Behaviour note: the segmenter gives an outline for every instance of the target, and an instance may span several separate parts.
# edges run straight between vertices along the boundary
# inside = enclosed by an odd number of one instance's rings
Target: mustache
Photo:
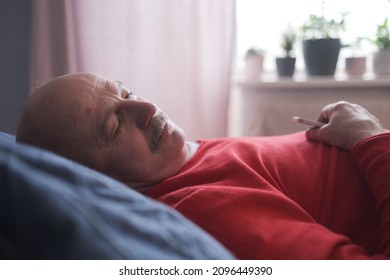
[[[158,111],[152,118],[151,122],[152,132],[151,142],[150,144],[152,152],[156,151],[163,132],[167,121],[167,116],[164,112]]]

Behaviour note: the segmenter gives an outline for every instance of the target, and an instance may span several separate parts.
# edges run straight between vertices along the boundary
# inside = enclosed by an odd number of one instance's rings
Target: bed
[[[132,190],[123,184],[86,167],[44,150],[15,142],[15,136],[0,131],[0,259],[7,259],[171,259],[233,259],[232,255],[213,238],[175,211]]]

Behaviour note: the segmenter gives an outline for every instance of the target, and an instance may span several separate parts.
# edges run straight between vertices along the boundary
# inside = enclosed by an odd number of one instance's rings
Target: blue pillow
[[[233,259],[232,255],[210,236],[177,212],[132,190],[123,184],[86,167],[43,150],[13,142],[15,141],[2,135],[0,141],[0,259]]]
[[[15,136],[7,133],[3,132],[0,131],[0,143],[2,142],[11,143],[15,142]]]

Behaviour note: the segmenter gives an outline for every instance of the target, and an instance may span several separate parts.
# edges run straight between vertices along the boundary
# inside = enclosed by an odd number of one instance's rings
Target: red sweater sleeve
[[[376,203],[376,213],[380,222],[381,235],[380,251],[388,257],[390,257],[390,182],[389,178],[390,170],[390,133],[385,133],[367,139],[358,144],[352,151],[352,155],[355,159],[368,184]]]

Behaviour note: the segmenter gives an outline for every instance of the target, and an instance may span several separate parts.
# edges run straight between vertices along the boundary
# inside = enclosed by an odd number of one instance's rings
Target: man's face
[[[50,83],[52,93],[57,85],[56,104],[51,110],[61,110],[57,122],[59,126],[66,121],[64,136],[71,136],[69,141],[72,149],[77,149],[82,157],[85,164],[122,181],[132,187],[141,189],[142,186],[158,182],[177,173],[182,168],[188,157],[188,153],[183,131],[176,125],[155,105],[133,94],[127,89],[119,84],[96,75],[84,73],[63,76]],[[61,104],[60,109],[56,108]]]

